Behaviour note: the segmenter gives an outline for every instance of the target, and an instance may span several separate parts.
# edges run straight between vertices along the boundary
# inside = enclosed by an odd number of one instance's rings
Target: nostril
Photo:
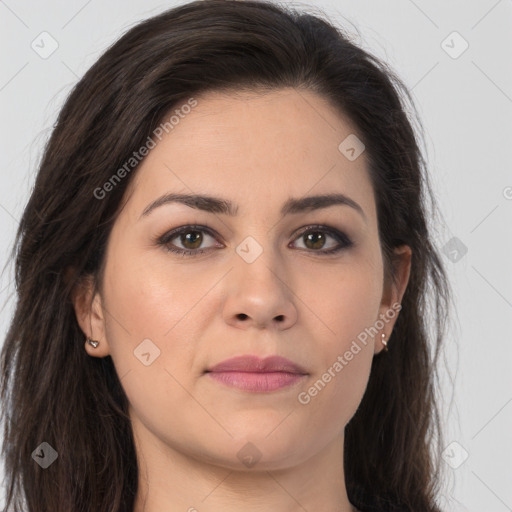
[[[284,317],[283,315],[279,315],[275,317],[276,320],[280,322],[284,321]]]
[[[244,320],[249,317],[248,316],[248,315],[242,313],[237,315],[238,319]]]

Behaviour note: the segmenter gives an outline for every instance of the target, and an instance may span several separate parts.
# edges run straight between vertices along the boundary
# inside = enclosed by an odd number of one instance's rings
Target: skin
[[[346,494],[343,466],[344,428],[357,409],[366,388],[374,356],[383,349],[380,333],[390,336],[397,315],[366,344],[307,405],[298,401],[299,392],[307,391],[366,329],[403,297],[409,277],[411,252],[407,245],[397,249],[398,285],[386,284],[377,227],[376,206],[365,153],[351,162],[337,149],[341,141],[357,130],[324,99],[312,92],[287,88],[263,94],[252,92],[233,94],[209,92],[197,97],[198,105],[155,146],[138,168],[125,196],[127,202],[116,220],[108,242],[101,294],[88,289],[74,295],[75,313],[85,335],[100,342],[96,349],[85,343],[85,349],[91,357],[111,356],[129,401],[140,474],[135,512],[185,511],[194,512],[269,511],[355,511]],[[309,373],[293,386],[266,393],[245,392],[223,385],[203,373],[207,367],[240,354],[281,355],[305,367]],[[176,202],[160,206],[141,218],[142,212],[153,201],[166,192],[206,194],[232,201],[239,208],[236,216],[202,211]],[[202,231],[204,253],[194,257],[174,254],[155,241],[169,230],[194,223],[210,226],[216,237]],[[286,199],[335,192],[345,194],[361,206],[366,218],[346,204],[281,216],[280,210]],[[315,224],[328,225],[346,234],[355,244],[335,254],[323,255],[319,250],[339,246],[339,242],[324,230],[324,245],[301,236],[299,229]],[[234,249],[250,235],[264,251],[250,264]],[[133,353],[144,339],[149,339],[161,354],[146,367]],[[250,468],[236,455],[250,441],[262,457]],[[197,244],[176,236],[167,245],[194,250]]]

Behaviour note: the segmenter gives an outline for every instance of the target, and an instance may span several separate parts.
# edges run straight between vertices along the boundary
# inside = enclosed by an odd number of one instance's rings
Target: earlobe
[[[109,348],[106,342],[101,343],[100,341],[87,338],[84,345],[86,351],[90,356],[97,357],[104,357],[109,355]]]

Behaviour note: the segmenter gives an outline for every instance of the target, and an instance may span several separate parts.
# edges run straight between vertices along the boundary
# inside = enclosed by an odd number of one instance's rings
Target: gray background
[[[512,336],[512,174],[511,170],[512,136],[512,0],[453,1],[399,0],[388,1],[322,0],[314,4],[330,13],[331,19],[354,33],[352,22],[361,32],[360,44],[388,62],[412,91],[426,131],[427,155],[433,182],[447,226],[436,228],[435,239],[443,254],[454,290],[457,308],[447,341],[446,364],[442,367],[446,445],[443,459],[448,479],[443,503],[446,510],[498,512],[512,511]],[[0,192],[0,265],[5,265],[17,224],[32,185],[42,149],[63,102],[72,87],[102,52],[130,26],[179,2],[150,0],[50,0],[44,1],[0,0],[0,107],[1,111]],[[0,337],[3,341],[14,306],[12,271],[9,266],[0,283]],[[58,44],[53,54],[43,55]]]

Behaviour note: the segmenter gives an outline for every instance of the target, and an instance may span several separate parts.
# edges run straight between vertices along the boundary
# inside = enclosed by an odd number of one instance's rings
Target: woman
[[[260,1],[207,0],[185,4],[138,24],[113,45],[77,84],[63,108],[50,139],[18,231],[15,248],[18,303],[2,352],[2,396],[6,423],[4,450],[10,504],[28,511],[297,511],[438,511],[440,431],[435,392],[435,371],[450,292],[427,225],[427,198],[435,207],[416,134],[405,111],[406,89],[390,70],[323,19]]]

